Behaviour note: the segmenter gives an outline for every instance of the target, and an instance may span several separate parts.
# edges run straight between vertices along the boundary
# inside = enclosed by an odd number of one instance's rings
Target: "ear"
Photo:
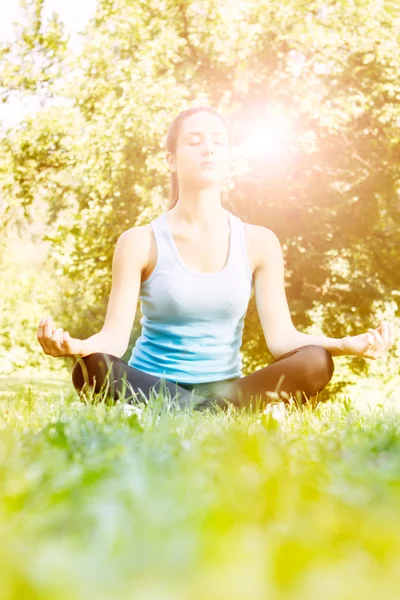
[[[176,168],[175,159],[173,155],[168,151],[166,154],[166,158],[167,164],[169,168],[172,172],[176,172]]]

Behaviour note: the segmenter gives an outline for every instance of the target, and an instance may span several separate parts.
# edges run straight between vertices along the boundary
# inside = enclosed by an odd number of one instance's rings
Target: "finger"
[[[67,355],[72,355],[73,353],[72,343],[72,339],[69,333],[64,331],[62,335],[62,344],[63,352]]]
[[[382,320],[379,325],[375,330],[376,331],[383,337],[384,331],[384,323]]]
[[[380,331],[382,338],[384,341],[386,345],[388,345],[390,340],[389,337],[389,330],[388,325],[386,321],[382,321],[381,324],[381,331]]]
[[[380,332],[385,345],[382,348],[383,352],[384,352],[390,348],[393,344],[393,332],[392,330],[393,326],[386,321],[381,321],[380,326],[376,329]]]
[[[42,345],[43,335],[44,324],[46,319],[45,317],[42,317],[40,320],[38,327],[37,334],[37,338],[40,344]]]
[[[381,336],[379,332],[375,329],[369,328],[369,332],[374,338],[374,343],[368,348],[368,352],[371,354],[371,358],[376,359],[377,357],[376,353],[381,352],[384,347],[385,349],[385,342],[383,341]]]
[[[50,339],[55,329],[54,327],[54,323],[51,317],[49,315],[46,319],[44,326],[44,338],[48,340],[49,339]]]
[[[375,329],[370,328],[368,331],[374,336],[375,340],[375,342],[378,346],[383,344],[384,342],[380,333]]]
[[[55,349],[58,353],[62,353],[61,338],[64,329],[60,328],[55,330],[51,338],[51,340],[52,348]]]
[[[391,335],[389,323],[386,321],[382,321],[382,337],[384,341],[385,345],[382,349],[384,353],[385,352],[393,345],[393,341],[391,339]]]
[[[385,338],[386,344],[386,348],[384,349],[389,349],[392,345],[391,335],[389,323],[386,320],[384,324],[385,326],[385,332],[386,336]]]
[[[370,359],[375,360],[377,356],[376,357],[377,349],[377,342],[374,336],[370,333],[368,334],[372,337],[370,338],[374,338],[374,342],[366,349],[365,356]]]
[[[368,340],[369,346],[373,346],[375,343],[375,337],[372,333],[368,332]]]
[[[376,328],[376,330],[379,334],[381,337],[382,341],[379,345],[382,350],[386,350],[387,347],[389,342],[388,338],[387,325],[385,321],[381,321],[379,327]]]
[[[54,343],[61,344],[61,340],[63,332],[64,331],[63,328],[57,328],[57,329],[53,331],[53,333],[51,337],[51,341],[54,346]]]
[[[53,330],[51,322],[51,317],[48,316],[45,320],[45,322],[43,326],[42,341],[42,345],[44,348],[47,354],[51,354],[52,347],[50,341]]]
[[[70,335],[67,331],[63,331],[62,335],[61,336],[61,344],[63,349],[69,349],[70,345],[71,336]]]
[[[373,347],[369,350],[371,357],[375,360],[384,354],[390,346],[389,336],[388,331],[388,325],[386,321],[382,321],[377,329],[369,329],[369,331],[375,338],[375,343]],[[379,329],[381,332],[380,334]]]

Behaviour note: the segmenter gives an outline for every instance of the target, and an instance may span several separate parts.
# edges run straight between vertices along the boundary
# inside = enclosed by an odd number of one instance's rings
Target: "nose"
[[[204,149],[204,153],[207,154],[213,154],[214,151],[213,146],[213,141],[211,137],[205,136],[204,139],[204,145],[203,143]]]

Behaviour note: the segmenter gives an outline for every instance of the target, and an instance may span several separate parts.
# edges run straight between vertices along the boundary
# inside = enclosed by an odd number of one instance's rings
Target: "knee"
[[[113,366],[116,359],[113,355],[97,352],[81,357],[74,366],[72,372],[72,382],[76,390],[80,392],[86,382],[87,387],[93,388],[96,393],[102,390],[103,385],[106,379],[113,380],[114,376]]]
[[[322,390],[331,380],[334,372],[335,365],[331,353],[325,348],[318,345],[308,345],[303,348],[302,352],[304,357],[304,372],[305,382],[309,395],[311,396]]]
[[[85,382],[84,372],[85,368],[85,363],[83,358],[80,358],[73,367],[72,372],[72,382],[76,390],[79,391],[82,389]]]
[[[76,390],[81,391],[85,383],[92,387],[94,380],[94,376],[95,366],[97,362],[98,358],[97,353],[94,354],[86,355],[85,357],[81,357],[74,366],[72,370],[72,382]]]

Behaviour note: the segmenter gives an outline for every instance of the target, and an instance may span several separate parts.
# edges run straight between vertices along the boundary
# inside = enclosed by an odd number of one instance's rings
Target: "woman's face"
[[[171,153],[167,152],[167,159],[170,169],[177,173],[180,187],[188,187],[203,188],[222,184],[228,175],[230,166],[230,158],[229,135],[224,123],[214,114],[204,111],[190,115],[182,121],[178,138],[175,158]],[[206,161],[211,161],[215,163],[215,167],[202,165]]]

